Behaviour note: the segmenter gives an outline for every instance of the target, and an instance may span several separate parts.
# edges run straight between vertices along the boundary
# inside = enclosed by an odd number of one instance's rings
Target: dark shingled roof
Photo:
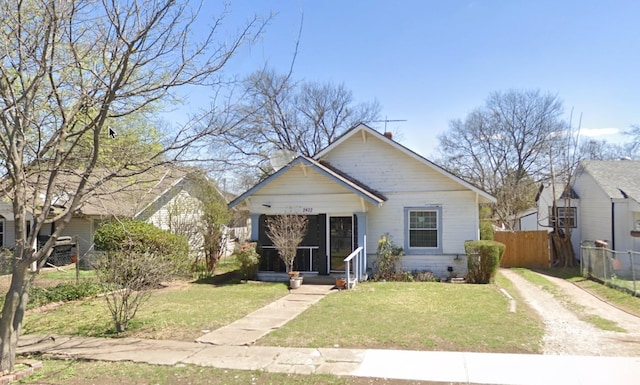
[[[580,164],[582,171],[590,174],[606,194],[611,198],[630,198],[640,203],[640,160],[612,160],[610,161],[584,161]]]

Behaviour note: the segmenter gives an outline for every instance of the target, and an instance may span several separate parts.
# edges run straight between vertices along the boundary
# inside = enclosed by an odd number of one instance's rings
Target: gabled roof
[[[203,174],[190,168],[168,164],[126,177],[117,177],[109,180],[105,179],[111,174],[108,170],[98,169],[93,173],[89,182],[90,190],[74,213],[76,215],[106,217],[116,216],[127,217],[135,217],[151,206],[164,195],[184,185],[185,181],[192,175]],[[70,173],[59,174],[54,187],[54,198],[52,203],[54,208],[64,209],[69,203],[78,186],[80,175],[76,173]],[[34,205],[38,207],[41,196],[47,186],[40,183],[32,183],[30,187],[35,200]]]
[[[555,196],[556,194],[555,200],[562,199],[572,199],[576,200],[580,198],[572,187],[565,186],[561,183],[555,183]],[[541,184],[535,198],[535,201],[538,202],[542,193],[543,189],[548,189],[552,195],[553,187],[551,183],[541,183]]]
[[[288,164],[276,172],[257,184],[229,203],[229,208],[232,208],[259,190],[272,181],[292,168],[301,164],[307,166],[330,179],[336,183],[346,188],[360,197],[377,206],[381,206],[387,199],[384,195],[372,189],[353,178],[328,165],[305,156],[299,156]]]
[[[364,124],[360,124],[347,131],[333,142],[314,156],[314,159],[318,160],[321,159],[338,146],[353,136],[366,133],[379,138],[384,141],[397,150],[404,153],[444,176],[460,184],[478,194],[490,202],[494,203],[498,200],[487,192],[469,182],[462,179],[446,170],[442,167],[425,158],[404,146],[398,143],[375,130]]]
[[[640,161],[636,160],[608,160],[606,161],[582,161],[576,172],[574,179],[579,177],[581,172],[585,172],[592,176],[595,181],[610,198],[630,198],[640,203]]]

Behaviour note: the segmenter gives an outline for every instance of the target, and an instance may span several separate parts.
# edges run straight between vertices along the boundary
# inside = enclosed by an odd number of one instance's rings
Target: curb
[[[35,371],[43,368],[42,362],[38,361],[27,360],[25,361],[21,361],[16,363],[19,364],[25,365],[28,367],[21,370],[15,371],[11,373],[2,375],[0,378],[0,385],[6,385],[10,384],[15,381],[18,381],[33,374]]]

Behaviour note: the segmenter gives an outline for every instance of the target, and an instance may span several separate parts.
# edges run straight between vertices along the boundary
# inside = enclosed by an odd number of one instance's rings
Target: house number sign
[[[313,208],[302,208],[302,212],[305,213],[311,213],[313,212]]]

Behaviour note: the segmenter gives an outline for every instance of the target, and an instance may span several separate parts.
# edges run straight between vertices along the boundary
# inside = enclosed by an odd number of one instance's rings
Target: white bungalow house
[[[571,191],[568,195],[561,186],[556,188],[556,202],[558,207],[557,220],[563,221],[568,220],[572,228],[572,242],[575,252],[579,253],[581,243],[585,241],[605,241],[610,249],[618,251],[640,251],[640,161],[626,160],[612,160],[602,161],[592,160],[580,162],[574,173]],[[544,185],[544,189],[539,193],[536,229],[549,229],[554,216],[551,210],[553,200],[550,185]]]
[[[388,233],[393,242],[404,248],[405,255],[401,261],[401,268],[408,271],[427,270],[441,277],[448,277],[450,268],[459,277],[467,273],[464,241],[479,239],[479,204],[495,202],[495,197],[461,179],[368,126],[361,124],[351,129],[312,158],[300,156],[232,201],[228,207],[234,207],[244,201],[248,203],[251,219],[251,239],[258,242],[262,254],[260,272],[276,273],[266,279],[273,279],[285,269],[265,232],[267,216],[289,213],[306,215],[309,221],[309,229],[297,256],[294,268],[310,275],[345,274],[345,260],[354,250],[362,250],[360,264],[360,279],[364,278],[364,272],[372,268],[379,238]]]

